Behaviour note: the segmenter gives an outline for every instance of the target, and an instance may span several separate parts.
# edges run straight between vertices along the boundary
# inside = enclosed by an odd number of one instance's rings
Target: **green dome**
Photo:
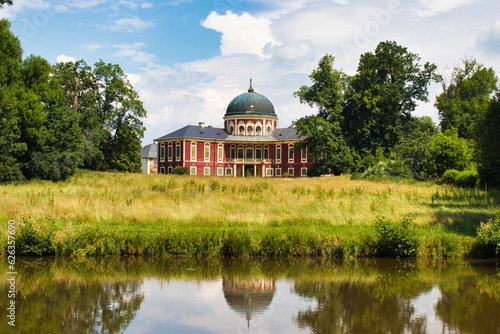
[[[260,116],[277,117],[275,111],[274,107],[268,98],[261,94],[255,92],[250,81],[250,86],[247,93],[240,94],[231,101],[228,106],[226,112],[225,117],[234,116]]]

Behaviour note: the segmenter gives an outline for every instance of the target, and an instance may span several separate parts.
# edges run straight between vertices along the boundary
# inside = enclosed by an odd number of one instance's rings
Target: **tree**
[[[497,78],[493,69],[485,67],[474,59],[470,60],[466,59],[463,62],[463,68],[455,67],[448,84],[442,77],[440,81],[444,92],[437,96],[435,105],[439,112],[441,123],[441,127],[443,131],[454,127],[458,129],[458,134],[460,137],[470,139],[474,137],[474,130],[477,122],[482,118],[488,107],[491,100],[491,94],[496,90]]]
[[[10,5],[13,5],[13,0],[0,0],[0,8],[4,8],[2,7],[6,4]]]
[[[413,118],[411,114],[415,109],[418,101],[427,101],[428,86],[434,76],[436,65],[427,62],[423,66],[419,64],[420,57],[394,42],[380,42],[374,53],[370,52],[366,53],[361,56],[356,75],[352,79],[346,94],[346,105],[344,109],[343,129],[347,142],[359,152],[373,152],[378,148],[382,148],[387,151],[396,144],[400,136],[408,130]]]
[[[499,133],[500,125],[500,93],[497,93],[497,95],[490,104],[484,116],[480,121],[478,125],[480,135],[477,136],[477,143],[478,145],[480,166],[479,171],[483,182],[487,182],[491,186],[500,187],[500,137]]]
[[[446,170],[454,169],[460,171],[464,170],[471,165],[472,152],[466,139],[459,137],[456,129],[450,129],[442,133],[435,135],[427,145],[426,156],[427,171],[428,175],[436,177],[441,177]]]
[[[144,135],[145,128],[140,118],[146,117],[146,111],[129,81],[127,79],[119,65],[111,64],[106,64],[101,60],[95,64],[94,74],[98,80],[100,103],[100,118],[106,131],[106,137],[101,145],[101,149],[104,155],[104,159],[106,168],[132,172],[140,171],[141,165],[140,156],[141,140]]]
[[[327,54],[319,61],[318,68],[308,75],[313,82],[313,86],[303,86],[293,95],[299,98],[301,103],[305,103],[312,107],[318,107],[318,114],[304,117],[293,123],[299,134],[305,138],[296,148],[308,147],[312,158],[313,164],[309,172],[313,175],[317,175],[331,172],[339,174],[348,171],[353,167],[354,161],[352,151],[347,145],[343,137],[340,125],[342,120],[344,94],[347,84],[348,78],[343,72],[333,69],[334,57]]]

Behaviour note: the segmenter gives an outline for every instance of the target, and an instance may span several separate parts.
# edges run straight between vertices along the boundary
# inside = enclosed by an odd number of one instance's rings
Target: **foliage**
[[[427,101],[428,86],[434,75],[436,65],[427,62],[423,66],[419,64],[420,57],[394,42],[387,41],[379,43],[374,52],[367,52],[361,56],[357,71],[350,81],[349,88],[346,93],[342,129],[348,143],[358,151],[374,152],[378,148],[382,148],[388,151],[397,143],[400,136],[409,130],[413,118],[411,114],[415,109],[418,101]]]
[[[477,229],[478,238],[478,243],[487,249],[485,253],[486,256],[500,256],[500,216],[498,216],[494,219],[491,219],[487,224],[481,223],[481,226]]]
[[[182,166],[178,166],[174,168],[173,167],[172,174],[179,175],[189,175],[189,168],[187,167]]]
[[[377,256],[386,257],[409,257],[417,255],[417,249],[419,244],[419,240],[414,227],[410,219],[405,217],[401,222],[394,222],[385,218],[380,216],[377,219],[374,225],[375,233],[375,247]]]
[[[20,221],[18,234],[16,237],[16,253],[19,255],[34,255],[38,256],[45,255],[55,255],[55,250],[53,246],[54,232],[54,222],[49,220],[44,221],[37,223],[31,217],[25,217]]]
[[[481,165],[479,169],[482,181],[483,182],[487,182],[490,186],[500,187],[500,137],[499,133],[500,125],[500,93],[495,97],[492,101],[484,117],[480,122],[478,126],[477,144],[479,152],[479,160]]]
[[[476,125],[486,111],[490,102],[492,93],[496,90],[497,78],[493,69],[485,67],[474,59],[464,59],[463,66],[454,68],[448,83],[441,77],[441,81],[443,88],[443,93],[437,96],[435,106],[437,107],[441,121],[441,127],[443,131],[454,128],[458,130],[458,136],[462,138],[473,139]]]
[[[13,0],[0,0],[0,8],[4,8],[2,7],[6,4],[11,5],[13,4]]]
[[[441,177],[445,171],[450,169],[463,170],[471,164],[472,155],[471,150],[468,145],[467,140],[463,138],[459,138],[458,134],[456,130],[451,129],[439,134],[433,136],[427,146],[426,154],[427,168],[426,168],[428,175],[433,176]]]
[[[462,187],[473,188],[477,186],[479,179],[479,175],[477,171],[465,170],[466,171],[448,170],[443,173],[442,180],[443,183],[453,185],[458,187]]]

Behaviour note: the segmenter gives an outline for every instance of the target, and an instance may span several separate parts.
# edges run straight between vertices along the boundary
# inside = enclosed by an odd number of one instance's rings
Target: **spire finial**
[[[248,90],[248,92],[254,92],[254,90],[252,86],[252,80],[250,77],[250,86]]]

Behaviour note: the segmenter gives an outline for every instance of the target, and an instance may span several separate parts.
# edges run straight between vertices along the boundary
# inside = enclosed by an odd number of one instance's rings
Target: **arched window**
[[[247,131],[248,134],[251,135],[253,134],[253,127],[252,126],[248,126]]]
[[[233,134],[234,130],[233,126],[231,125],[229,129],[230,134]]]
[[[270,135],[271,133],[271,126],[267,126],[266,133],[266,135]]]
[[[244,126],[240,126],[239,129],[239,134],[242,135],[245,133],[245,129]]]
[[[257,126],[256,129],[256,133],[257,135],[261,135],[262,130],[261,126]]]

